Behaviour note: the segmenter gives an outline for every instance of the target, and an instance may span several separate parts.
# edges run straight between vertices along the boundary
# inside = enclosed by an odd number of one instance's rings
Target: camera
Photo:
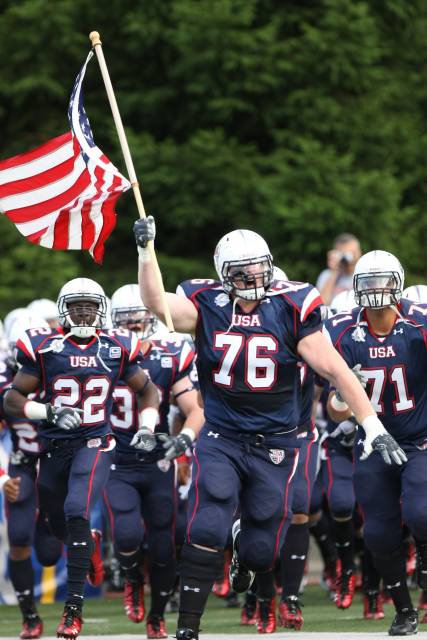
[[[343,266],[347,266],[353,262],[354,260],[354,256],[353,252],[349,251],[341,254],[339,262],[339,264]]]

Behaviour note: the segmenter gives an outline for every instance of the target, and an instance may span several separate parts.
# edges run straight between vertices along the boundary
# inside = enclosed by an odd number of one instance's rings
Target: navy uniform
[[[123,381],[115,386],[113,393],[114,402],[111,423],[117,443],[113,466],[107,486],[107,496],[112,519],[113,536],[117,555],[126,572],[127,582],[137,581],[141,559],[134,554],[126,555],[141,547],[145,533],[147,538],[151,588],[151,608],[149,618],[158,617],[162,619],[169,595],[172,593],[176,576],[175,532],[177,501],[176,486],[176,462],[164,459],[165,451],[160,442],[152,452],[137,452],[130,443],[138,428],[138,410],[135,394]],[[155,433],[169,433],[168,417],[173,385],[190,374],[193,368],[194,352],[186,341],[179,339],[153,340],[144,343],[144,357],[139,364],[157,388],[160,397],[159,418]],[[132,600],[132,584],[125,584],[125,605],[129,618],[135,622],[140,622],[144,616],[142,596],[138,608]]]
[[[240,504],[242,529],[239,544],[239,560],[252,571],[265,571],[273,567],[290,522],[293,496],[293,478],[297,469],[299,444],[297,436],[301,410],[301,390],[298,354],[296,348],[299,340],[321,328],[320,306],[321,298],[310,284],[277,282],[250,313],[242,313],[237,300],[233,301],[218,282],[194,280],[181,284],[182,293],[196,306],[199,317],[195,339],[199,382],[204,404],[206,422],[195,448],[192,483],[189,498],[187,541],[182,557],[184,588],[191,585],[191,565],[203,561],[194,545],[222,550],[227,542],[227,534],[236,508]]]
[[[404,466],[388,467],[376,451],[365,462],[359,459],[363,436],[357,439],[355,451],[355,473],[354,477],[356,497],[364,516],[364,533],[366,544],[373,554],[377,567],[383,575],[395,565],[401,578],[395,584],[387,585],[397,589],[402,585],[406,574],[401,550],[402,540],[402,521],[407,525],[416,539],[419,552],[427,549],[427,496],[425,489],[427,478],[427,393],[425,374],[427,364],[427,307],[401,298],[394,326],[387,336],[378,336],[373,333],[367,320],[366,311],[356,308],[352,312],[335,316],[326,323],[326,328],[334,345],[351,367],[361,363],[363,372],[368,380],[367,391],[373,406],[391,434],[406,453],[408,460]]]

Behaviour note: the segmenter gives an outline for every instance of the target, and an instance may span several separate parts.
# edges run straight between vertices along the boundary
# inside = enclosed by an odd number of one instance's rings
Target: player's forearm
[[[369,399],[361,385],[353,373],[343,361],[342,366],[340,362],[333,372],[330,379],[331,385],[338,389],[344,401],[348,406],[348,410],[343,410],[344,417],[340,416],[338,412],[338,421],[343,420],[353,413],[358,423],[362,424],[367,417],[372,415],[377,416],[370,403]],[[336,422],[337,419],[333,418]]]
[[[197,405],[188,413],[184,422],[182,429],[182,431],[185,429],[191,429],[194,434],[193,440],[197,438],[203,425],[205,421],[204,414],[203,410]]]
[[[27,397],[22,394],[15,389],[10,389],[5,393],[4,400],[4,407],[5,413],[10,416],[19,417],[25,417],[24,407],[28,401]]]
[[[151,312],[155,314],[161,321],[165,322],[163,301],[156,278],[153,264],[151,260],[141,261],[139,258],[138,263],[138,279],[141,296],[145,304]]]

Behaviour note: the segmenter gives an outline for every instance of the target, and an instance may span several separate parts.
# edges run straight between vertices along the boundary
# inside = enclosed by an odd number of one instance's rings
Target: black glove
[[[136,242],[137,246],[145,249],[149,241],[155,240],[156,231],[155,222],[153,216],[150,215],[146,218],[138,219],[140,220],[135,221],[133,228]]]
[[[170,461],[179,456],[185,453],[188,448],[191,447],[192,441],[191,437],[187,434],[181,433],[179,435],[173,436],[166,434],[156,434],[159,440],[163,441],[163,447],[165,450],[165,459]]]
[[[83,414],[83,410],[81,409],[70,407],[56,407],[50,404],[46,404],[47,417],[46,418],[48,422],[66,431],[70,431],[76,429],[81,425],[82,421],[81,415]]]
[[[403,465],[401,464],[408,461],[405,453],[391,435],[387,433],[379,435],[372,441],[371,445],[373,450],[379,452],[386,464],[390,465],[394,462],[399,465]]]
[[[156,437],[152,431],[145,427],[141,427],[135,434],[130,442],[130,446],[132,446],[139,450],[147,452],[153,451],[156,446]]]

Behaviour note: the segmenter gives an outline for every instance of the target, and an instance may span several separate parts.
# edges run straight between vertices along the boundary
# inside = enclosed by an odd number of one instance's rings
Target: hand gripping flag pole
[[[112,112],[126,166],[136,202],[137,207],[140,218],[146,218],[146,214],[127,140],[117,103],[104,56],[99,33],[95,31],[88,34],[97,57]],[[158,286],[161,295],[166,324],[170,332],[174,332],[174,328],[166,297],[161,274],[154,248],[154,244],[150,240],[148,247],[153,265]]]

